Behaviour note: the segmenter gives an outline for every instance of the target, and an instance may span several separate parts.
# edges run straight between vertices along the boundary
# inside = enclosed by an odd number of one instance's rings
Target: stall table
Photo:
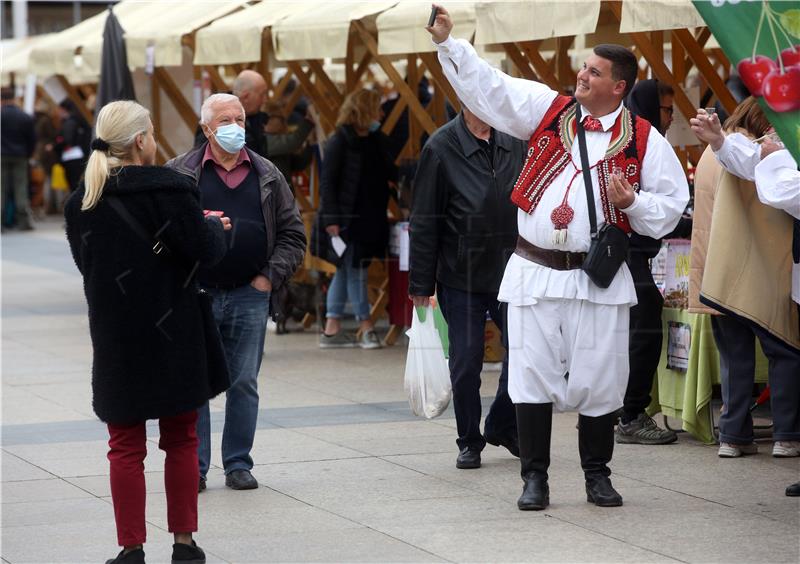
[[[660,412],[669,417],[679,419],[683,430],[707,444],[715,443],[713,416],[711,409],[712,385],[720,383],[719,354],[713,338],[710,315],[690,313],[683,309],[664,308],[662,315],[664,338],[661,356],[651,395],[652,401],[647,411],[651,415]],[[668,368],[668,342],[670,321],[689,325],[691,338],[688,353],[688,365],[686,371]],[[767,361],[757,341],[755,381],[760,383],[767,382]]]

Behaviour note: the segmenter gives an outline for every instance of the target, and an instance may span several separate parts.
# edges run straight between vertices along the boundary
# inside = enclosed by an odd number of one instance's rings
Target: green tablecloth
[[[647,411],[651,415],[660,411],[667,416],[681,420],[683,429],[707,444],[715,443],[710,410],[712,385],[720,383],[719,354],[714,341],[711,325],[711,316],[704,314],[693,314],[681,309],[664,308],[662,316],[664,335],[661,357],[652,392],[652,401]],[[691,338],[687,372],[683,372],[667,368],[668,325],[670,321],[683,323],[691,326]],[[756,382],[767,382],[767,361],[756,340]]]

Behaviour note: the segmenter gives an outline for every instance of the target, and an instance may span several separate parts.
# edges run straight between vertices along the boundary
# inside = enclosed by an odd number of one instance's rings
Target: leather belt
[[[581,253],[553,250],[543,249],[535,246],[520,236],[518,236],[515,253],[525,259],[550,268],[562,271],[582,268],[581,267],[587,253]]]

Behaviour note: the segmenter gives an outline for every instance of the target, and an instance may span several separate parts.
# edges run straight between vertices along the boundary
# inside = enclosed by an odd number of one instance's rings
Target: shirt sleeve
[[[796,219],[800,219],[800,171],[798,171],[797,163],[787,150],[780,150],[769,155],[759,162],[755,169],[755,183],[759,199],[763,204],[786,211]]]
[[[715,154],[719,162],[726,170],[735,175],[746,180],[754,181],[754,171],[756,166],[760,160],[760,146],[752,141],[742,134],[737,132],[726,136],[722,146]]]
[[[675,229],[689,200],[689,191],[685,171],[669,143],[654,128],[649,133],[646,153],[642,166],[640,191],[636,195],[632,205],[622,210],[628,216],[631,226],[636,233],[658,239],[663,237]]]
[[[468,109],[482,120],[496,129],[527,141],[536,129],[555,98],[558,94],[542,83],[508,76],[479,57],[475,50],[466,40],[450,38],[437,45],[438,57],[446,76],[460,99]]]

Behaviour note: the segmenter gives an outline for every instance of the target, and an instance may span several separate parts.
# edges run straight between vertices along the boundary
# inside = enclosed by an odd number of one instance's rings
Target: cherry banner
[[[752,95],[756,96],[770,121],[783,142],[795,158],[800,163],[800,0],[783,1],[773,0],[693,0],[694,4]]]

